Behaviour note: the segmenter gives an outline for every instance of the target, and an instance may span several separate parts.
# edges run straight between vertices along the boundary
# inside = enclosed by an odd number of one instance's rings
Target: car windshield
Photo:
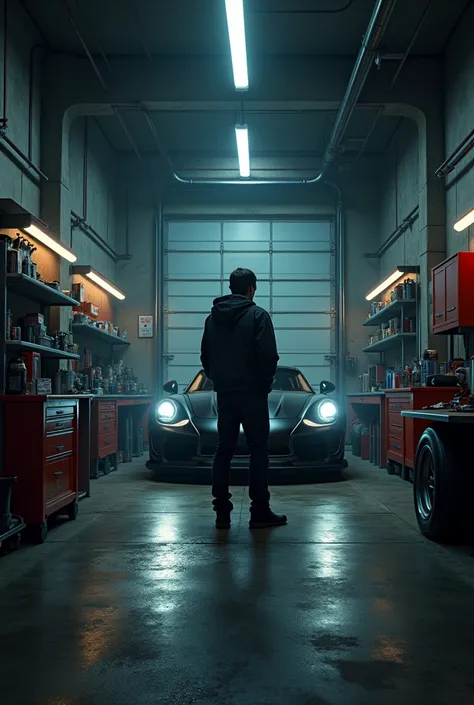
[[[308,393],[314,393],[309,383],[300,371],[290,368],[278,368],[276,372],[272,389],[280,391],[294,391]],[[213,385],[211,380],[207,378],[204,372],[201,370],[185,391],[188,394],[213,391]]]

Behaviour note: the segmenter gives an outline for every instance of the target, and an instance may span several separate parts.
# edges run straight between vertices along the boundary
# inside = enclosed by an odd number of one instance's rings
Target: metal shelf
[[[86,324],[76,324],[78,323],[72,325],[72,330],[75,336],[84,338],[111,345],[124,346],[129,346],[130,342],[93,326]]]
[[[25,341],[14,341],[8,340],[5,341],[6,353],[17,353],[30,351],[33,352],[38,352],[45,358],[63,359],[72,360],[79,360],[79,355],[60,350],[39,345]]]
[[[42,282],[36,280],[24,274],[14,274],[10,273],[6,275],[7,287],[11,292],[24,297],[44,304],[48,306],[66,306],[75,307],[81,305],[76,300]]]
[[[363,352],[367,353],[376,352],[382,352],[395,346],[399,343],[411,340],[416,340],[416,333],[399,333],[385,338],[364,348]]]
[[[401,299],[390,303],[374,315],[369,317],[363,324],[363,326],[376,326],[393,318],[394,312],[398,310],[402,311],[405,309],[416,309],[416,299]]]

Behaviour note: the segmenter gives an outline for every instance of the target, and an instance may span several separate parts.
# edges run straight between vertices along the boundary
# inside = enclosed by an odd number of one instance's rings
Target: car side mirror
[[[166,393],[171,394],[177,394],[179,389],[177,381],[174,380],[166,382],[163,386],[163,389]]]
[[[332,383],[328,381],[322,381],[320,384],[320,394],[321,394],[325,395],[333,392],[336,390],[336,386]]]

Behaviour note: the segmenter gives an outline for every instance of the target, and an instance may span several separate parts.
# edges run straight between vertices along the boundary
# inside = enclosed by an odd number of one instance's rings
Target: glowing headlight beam
[[[327,399],[319,403],[317,410],[317,414],[320,421],[324,423],[330,423],[334,421],[337,416],[337,405],[331,400]]]
[[[158,420],[164,423],[172,422],[177,414],[177,407],[172,401],[168,400],[164,400],[158,404],[156,411],[157,416]]]

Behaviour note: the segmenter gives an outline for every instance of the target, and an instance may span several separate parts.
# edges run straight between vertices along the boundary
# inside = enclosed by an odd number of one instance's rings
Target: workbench
[[[101,460],[105,474],[110,469],[117,466],[117,452],[122,450],[125,463],[131,461],[132,451],[130,435],[126,429],[130,428],[130,424],[135,428],[142,428],[144,440],[148,438],[148,414],[154,395],[99,395],[92,398],[90,477],[97,479],[100,473],[99,468]]]
[[[348,406],[348,425],[349,433],[354,421],[358,418],[369,427],[370,443],[369,458],[376,465],[382,468],[386,468],[386,426],[385,391],[380,391],[376,392],[354,393],[347,394]]]
[[[435,541],[460,540],[472,527],[472,491],[474,483],[472,456],[472,443],[469,426],[474,425],[474,412],[451,411],[446,409],[408,410],[401,412],[403,418],[425,422],[427,426],[419,441],[415,459],[413,477],[413,491],[415,511],[420,530],[427,537]]]

